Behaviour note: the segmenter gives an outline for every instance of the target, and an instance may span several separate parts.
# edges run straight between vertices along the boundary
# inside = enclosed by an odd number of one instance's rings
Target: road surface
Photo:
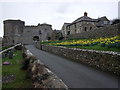
[[[50,68],[51,71],[55,73],[58,77],[62,79],[65,84],[70,88],[118,88],[118,77],[117,77],[113,75],[109,75],[109,74],[92,68],[85,65],[74,62],[71,61],[67,59],[50,53],[40,50],[36,48],[32,45],[27,45],[26,48],[30,50],[33,54],[34,55],[38,58],[37,59],[41,60],[46,66]]]

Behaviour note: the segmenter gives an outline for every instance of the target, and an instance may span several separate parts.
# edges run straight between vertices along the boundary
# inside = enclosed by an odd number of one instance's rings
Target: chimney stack
[[[87,12],[86,13],[85,11],[84,16],[87,16]]]

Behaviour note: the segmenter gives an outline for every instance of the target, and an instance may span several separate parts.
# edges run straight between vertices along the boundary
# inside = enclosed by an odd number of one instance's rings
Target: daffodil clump
[[[101,38],[103,37],[96,39],[84,39],[72,40],[58,41],[60,40],[54,41],[50,41],[46,42],[47,45],[62,46],[85,46],[86,47],[99,45],[100,47],[115,48],[120,48],[120,36],[113,36],[115,37],[111,37]]]

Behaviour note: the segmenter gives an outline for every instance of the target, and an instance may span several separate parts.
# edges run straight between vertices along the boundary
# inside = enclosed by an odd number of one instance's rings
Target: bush
[[[105,47],[107,45],[105,43],[101,43],[100,45],[101,47]]]
[[[113,20],[112,24],[115,24],[120,23],[120,19],[117,19]]]
[[[91,46],[88,44],[83,44],[83,46]]]
[[[92,46],[94,46],[94,43],[89,44]]]
[[[82,44],[77,44],[77,46],[82,46]]]
[[[22,50],[22,45],[18,45],[20,46],[16,46],[15,49],[18,50]]]
[[[93,45],[97,45],[101,42],[94,42]]]
[[[116,48],[120,48],[120,42],[117,42],[116,44],[115,42]]]
[[[64,38],[65,37],[60,37],[59,40],[63,40]]]
[[[107,47],[110,48],[115,48],[116,46],[116,44],[114,43],[108,43]]]

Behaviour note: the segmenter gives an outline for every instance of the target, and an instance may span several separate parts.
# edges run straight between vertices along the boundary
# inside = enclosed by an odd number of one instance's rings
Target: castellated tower
[[[22,41],[21,36],[22,38],[23,29],[25,22],[20,20],[5,20],[4,23],[4,34],[3,45],[6,46],[10,46],[15,45],[22,42],[21,39]]]
[[[42,24],[38,24],[37,26],[31,25],[33,26],[25,26],[25,22],[20,20],[6,20],[2,23],[4,23],[4,33],[3,42],[3,46],[12,46],[20,43],[25,44],[29,44],[27,45],[32,44],[33,44],[37,41],[43,41],[50,40],[52,37],[53,30],[52,29],[52,25],[44,23]]]

